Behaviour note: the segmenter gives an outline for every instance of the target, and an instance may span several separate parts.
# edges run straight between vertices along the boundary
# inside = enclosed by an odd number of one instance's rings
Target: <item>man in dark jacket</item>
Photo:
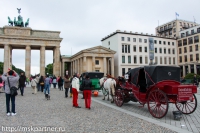
[[[199,83],[198,78],[197,80],[196,74],[194,74],[193,83],[194,84],[198,87]]]
[[[86,77],[84,81],[83,82],[83,92],[85,100],[85,107],[89,109],[90,109],[91,103],[91,98],[92,84],[91,80],[90,80],[88,75],[86,75]]]
[[[26,83],[26,77],[22,71],[19,79],[19,86],[21,94],[22,97],[24,93],[25,81]]]

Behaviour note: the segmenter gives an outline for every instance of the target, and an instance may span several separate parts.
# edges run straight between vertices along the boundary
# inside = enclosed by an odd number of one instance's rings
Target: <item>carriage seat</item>
[[[138,84],[140,86],[140,90],[139,88],[140,92],[144,92],[145,93],[147,91],[146,86],[147,88],[146,80],[140,80]]]

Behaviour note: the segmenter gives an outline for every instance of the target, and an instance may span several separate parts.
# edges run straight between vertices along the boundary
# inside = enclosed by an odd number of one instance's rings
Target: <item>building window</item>
[[[124,41],[124,37],[121,37],[121,41]]]
[[[184,56],[184,61],[187,62],[187,55]]]
[[[178,43],[178,47],[182,46],[182,40],[179,40]]]
[[[125,63],[125,56],[122,56],[122,63]]]
[[[179,63],[182,63],[182,56],[179,56]]]
[[[171,57],[169,57],[169,64],[171,64]]]
[[[124,53],[124,45],[122,45],[122,53]]]
[[[128,56],[128,63],[131,63],[131,56]]]
[[[95,60],[95,64],[98,65],[99,65],[99,60]]]
[[[199,61],[199,54],[196,54],[196,61]]]
[[[182,48],[179,48],[179,54],[183,53],[182,52]]]
[[[191,53],[190,57],[190,61],[193,61],[193,55]]]
[[[147,47],[145,47],[145,52],[147,52]]]
[[[197,28],[197,33],[200,33],[200,28]]]
[[[157,48],[155,48],[155,53],[157,53]]]
[[[155,64],[159,63],[158,62],[158,58],[159,57],[155,56]]]
[[[126,75],[125,74],[125,68],[122,68],[122,76]]]
[[[199,44],[195,45],[195,51],[198,51],[198,45]]]
[[[127,45],[125,45],[125,53],[127,53]]]
[[[136,38],[133,38],[133,42],[136,42]]]
[[[143,39],[139,38],[139,42],[142,42],[142,40]]]
[[[147,39],[144,39],[144,43],[147,43]]]
[[[160,53],[162,53],[162,48],[159,49]]]
[[[140,64],[142,64],[142,57],[140,57]]]
[[[128,37],[127,40],[130,41],[130,37]]]
[[[166,49],[164,47],[164,54],[166,54]]]
[[[199,36],[194,36],[194,43],[198,43],[199,41]]]
[[[195,34],[194,33],[194,30],[191,30],[191,35]]]
[[[172,42],[173,47],[174,46],[174,42]]]
[[[160,57],[160,64],[162,64],[162,57]]]
[[[183,39],[183,46],[187,45],[187,39]]]
[[[172,35],[172,30],[170,30],[169,33],[169,35]]]
[[[134,62],[136,65],[137,61],[137,56],[134,56]]]
[[[172,49],[172,53],[175,54],[175,49]]]
[[[145,57],[145,64],[148,64],[148,57]]]
[[[173,30],[174,34],[176,32],[176,28],[174,28]]]
[[[163,42],[164,46],[166,43],[164,40]]]
[[[160,40],[159,43],[160,44],[162,44]]]
[[[164,59],[164,64],[167,64],[167,60],[165,56]]]
[[[188,31],[186,32],[186,36],[189,36],[190,35]]]
[[[95,72],[99,72],[99,70],[95,70]]]
[[[170,45],[170,42],[168,42],[168,45]]]
[[[181,38],[185,37],[185,33],[181,33]]]
[[[188,38],[188,44],[193,44],[193,37],[189,37],[191,38]]]
[[[157,44],[157,40],[154,40],[154,44]]]
[[[168,50],[168,54],[171,54],[171,50],[169,48]]]
[[[128,53],[130,53],[130,45],[128,45]]]
[[[175,64],[175,57],[173,57],[173,64]]]
[[[184,53],[187,53],[187,47],[184,47]]]
[[[192,52],[192,46],[188,47],[190,48],[190,52]]]
[[[139,50],[139,52],[142,52],[142,47],[140,45]]]
[[[133,51],[136,52],[136,46],[133,46]]]
[[[108,45],[110,45],[110,41],[109,40]]]
[[[180,22],[180,26],[182,26],[182,22]]]
[[[175,24],[177,23],[173,22],[173,27],[177,25]]]

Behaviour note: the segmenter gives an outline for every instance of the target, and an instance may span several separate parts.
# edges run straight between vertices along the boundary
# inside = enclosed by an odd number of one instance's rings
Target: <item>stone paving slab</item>
[[[174,104],[169,104],[169,109],[167,115],[161,119],[154,118],[149,112],[148,110],[147,103],[144,107],[140,107],[141,105],[137,102],[129,102],[123,104],[122,107],[118,107],[119,108],[132,112],[135,114],[138,114],[138,118],[146,117],[143,119],[146,119],[145,120],[150,118],[152,121],[155,120],[160,122],[161,123],[167,124],[168,126],[165,125],[164,127],[174,126],[180,129],[183,129],[183,131],[190,132],[199,133],[200,131],[200,103],[198,102],[197,109],[196,108],[195,112],[189,115],[184,115],[183,113],[183,118],[179,121],[174,120],[173,116],[172,111],[177,111],[177,109]],[[103,96],[101,92],[100,92],[98,97],[94,98],[97,100],[101,102],[103,102],[113,106],[117,107],[115,104],[111,104],[110,101],[104,100],[102,100]],[[198,88],[198,93],[196,94],[197,100],[198,101],[199,101],[200,99],[200,91]]]
[[[79,98],[79,104],[82,108],[79,109],[72,107],[72,98],[64,98],[64,91],[60,91],[57,89],[51,89],[50,94],[51,92],[51,100],[46,100],[43,93],[39,92],[35,95],[30,93],[33,93],[30,87],[25,88],[25,92],[24,96],[18,95],[16,98],[16,108],[17,116],[6,116],[5,94],[1,93],[0,96],[0,104],[1,108],[0,113],[0,132],[2,132],[2,126],[7,127],[5,126],[14,127],[28,127],[33,126],[34,129],[41,127],[60,127],[63,131],[59,132],[70,133],[123,133],[121,132],[130,133],[138,132],[143,133],[154,133],[161,132],[170,133],[177,132],[167,128],[152,123],[115,109],[106,106],[97,102],[93,101],[92,102],[91,110],[84,108],[84,100]],[[38,132],[44,132],[43,130]],[[26,131],[29,132],[34,132],[32,131]],[[18,131],[20,133],[23,131]]]

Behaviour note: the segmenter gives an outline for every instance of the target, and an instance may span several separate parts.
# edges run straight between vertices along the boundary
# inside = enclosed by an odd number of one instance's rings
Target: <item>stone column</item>
[[[81,74],[80,73],[80,59],[77,59],[77,73]]]
[[[29,77],[30,79],[31,73],[31,48],[28,44],[26,47],[25,56],[25,73],[26,77]]]
[[[83,68],[83,61],[81,56],[80,61],[80,74],[84,73],[82,72]]]
[[[183,76],[185,77],[186,74],[185,69],[185,65],[183,65]]]
[[[54,65],[55,63],[54,67],[55,67],[54,71],[54,75],[57,76],[61,75],[60,74],[60,46],[59,46],[55,48],[55,60]]]
[[[95,69],[95,56],[92,56],[92,70],[94,73]]]
[[[83,72],[86,72],[87,71],[87,67],[86,60],[87,60],[85,55],[83,58]]]
[[[114,58],[112,56],[111,61],[111,74],[114,78],[115,75],[114,74]]]
[[[10,54],[10,57],[9,68],[12,68],[12,47],[10,47],[10,52],[9,50]]]
[[[106,57],[103,57],[103,63],[104,61],[103,65],[105,66],[103,66],[104,72],[103,70],[105,76],[107,72],[107,66]]]
[[[74,75],[73,74],[73,61],[71,61],[70,68],[71,68],[70,71],[70,76]]]
[[[191,65],[188,65],[188,73],[191,73]]]
[[[9,55],[10,51],[9,53],[10,47],[10,46],[6,44],[5,46],[4,44],[4,73],[7,72],[8,72],[8,68],[11,66],[9,66],[10,64],[10,53]],[[11,67],[10,69],[12,69]]]
[[[45,46],[41,46],[40,51],[40,75],[44,75],[42,76],[46,75],[45,72]]]
[[[62,61],[62,72],[61,73],[62,77],[64,77],[66,72],[65,71],[65,63],[66,62]]]
[[[197,74],[197,67],[195,63],[194,66],[194,73]]]
[[[106,76],[106,74],[110,74],[110,69],[109,62],[109,58],[107,61],[107,73],[103,74]]]

